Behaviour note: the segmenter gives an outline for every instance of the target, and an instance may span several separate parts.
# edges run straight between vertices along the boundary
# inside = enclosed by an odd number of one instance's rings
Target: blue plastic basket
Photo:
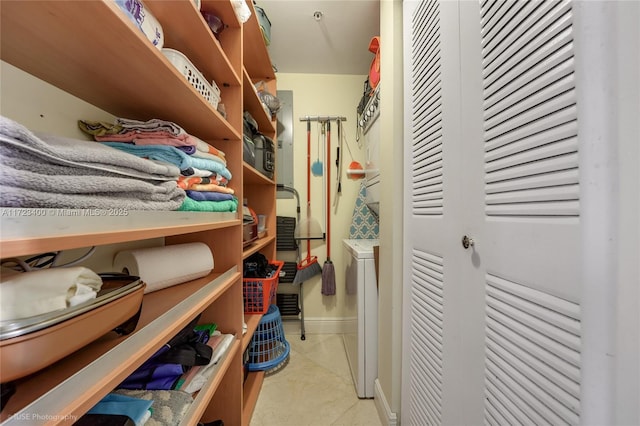
[[[262,318],[256,330],[253,335],[248,348],[248,361],[246,365],[249,371],[268,371],[276,368],[286,361],[290,352],[290,346],[285,337],[280,313],[277,305],[270,305],[268,311]]]

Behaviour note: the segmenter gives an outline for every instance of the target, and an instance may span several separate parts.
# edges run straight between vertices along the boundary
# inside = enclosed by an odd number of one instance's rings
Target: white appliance
[[[377,319],[378,305],[378,296],[373,247],[379,244],[378,239],[343,239],[344,246],[346,282],[346,304],[349,309],[356,312],[356,320],[354,326],[343,335],[345,348],[357,395],[360,398],[374,398],[374,381],[377,376],[377,367],[378,323]]]
[[[364,142],[366,150],[365,176],[366,180],[366,193],[365,202],[375,215],[379,216],[380,178],[379,168],[380,148],[380,123],[379,119],[380,109],[380,86],[378,86],[371,98],[368,102],[360,118],[360,124],[363,129]]]

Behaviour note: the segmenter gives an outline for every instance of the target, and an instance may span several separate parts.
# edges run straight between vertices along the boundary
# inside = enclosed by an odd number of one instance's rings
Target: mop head
[[[333,264],[331,260],[327,259],[323,266],[322,271],[322,286],[321,293],[324,295],[335,295],[336,291],[336,286],[335,269]]]
[[[313,277],[317,275],[322,274],[322,269],[315,259],[314,261],[310,262],[305,265],[298,265],[298,269],[294,278],[293,283],[294,285],[298,284],[302,284],[302,283],[307,281]]]

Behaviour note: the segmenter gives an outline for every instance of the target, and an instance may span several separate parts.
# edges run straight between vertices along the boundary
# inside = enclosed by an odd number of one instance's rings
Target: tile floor
[[[306,334],[306,340],[300,340],[299,327],[291,326],[291,321],[284,321],[285,336],[291,347],[289,361],[281,370],[266,375],[252,418],[250,426],[376,426],[381,425],[373,399],[359,399],[356,395],[347,360],[341,334]]]

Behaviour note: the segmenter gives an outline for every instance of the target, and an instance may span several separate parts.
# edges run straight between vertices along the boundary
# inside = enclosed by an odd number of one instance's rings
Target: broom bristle
[[[322,288],[321,293],[324,295],[336,295],[336,286],[335,269],[333,264],[331,260],[327,259],[323,266],[322,271]]]
[[[306,281],[313,277],[322,273],[322,269],[317,262],[314,262],[309,264],[305,267],[301,269],[298,269],[294,278],[293,285],[300,284]]]

